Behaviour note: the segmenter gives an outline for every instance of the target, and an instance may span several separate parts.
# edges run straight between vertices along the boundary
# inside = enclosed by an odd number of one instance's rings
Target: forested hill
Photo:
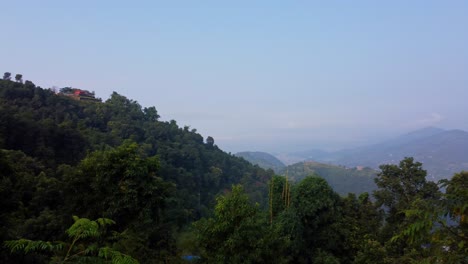
[[[338,193],[344,196],[350,193],[360,194],[366,192],[371,193],[377,189],[374,179],[378,172],[368,167],[364,167],[346,168],[347,167],[333,165],[310,161],[302,162],[287,166],[282,172],[283,175],[287,174],[290,179],[296,182],[300,181],[309,175],[315,174],[325,179],[332,188]]]
[[[161,122],[155,107],[141,107],[138,103],[114,92],[106,102],[81,101],[35,86],[30,80],[23,83],[0,79],[0,162],[2,178],[1,185],[0,241],[21,237],[33,239],[57,240],[72,220],[72,215],[94,219],[105,217],[116,220],[119,231],[127,230],[128,242],[134,246],[133,250],[148,259],[174,255],[174,233],[188,223],[208,213],[215,203],[215,196],[228,190],[232,184],[242,183],[252,199],[263,204],[267,198],[267,183],[272,174],[242,159],[226,153],[219,149],[211,137],[204,138],[193,129],[178,126],[176,121]],[[12,262],[2,248],[0,263]],[[130,245],[120,245],[124,248]]]
[[[274,156],[268,153],[264,152],[256,152],[247,151],[243,152],[239,152],[235,154],[236,156],[244,158],[244,159],[265,169],[271,169],[277,173],[279,173],[281,170],[285,168],[285,165],[278,159]]]

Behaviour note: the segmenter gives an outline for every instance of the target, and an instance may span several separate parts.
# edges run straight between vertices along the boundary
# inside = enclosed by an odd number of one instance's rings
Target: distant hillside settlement
[[[84,101],[90,101],[99,102],[103,101],[99,98],[96,98],[94,92],[90,92],[87,90],[79,89],[77,88],[65,87],[60,89],[59,94],[62,95],[70,97],[77,100]]]

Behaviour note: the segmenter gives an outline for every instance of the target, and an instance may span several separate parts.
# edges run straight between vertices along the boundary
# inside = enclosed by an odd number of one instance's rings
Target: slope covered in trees
[[[274,156],[268,153],[264,152],[251,152],[248,151],[244,152],[239,152],[235,154],[236,156],[241,157],[248,161],[265,169],[271,169],[275,172],[279,174],[281,170],[285,168],[285,165],[278,159]]]
[[[116,221],[115,230],[126,232],[129,243],[120,242],[126,253],[137,250],[139,255],[157,259],[175,255],[174,241],[176,232],[194,220],[209,213],[215,202],[215,196],[229,189],[232,184],[244,184],[250,198],[262,204],[267,204],[267,183],[273,174],[220,150],[212,139],[205,142],[202,136],[188,127],[179,127],[175,121],[161,122],[155,107],[143,108],[136,102],[114,92],[104,103],[75,100],[35,86],[31,81],[14,81],[0,79],[0,150],[2,180],[0,186],[3,206],[0,215],[3,224],[0,236],[2,241],[21,237],[31,239],[60,240],[64,230],[71,225],[72,215],[94,219],[105,217]],[[7,261],[9,255],[2,249],[0,263]]]

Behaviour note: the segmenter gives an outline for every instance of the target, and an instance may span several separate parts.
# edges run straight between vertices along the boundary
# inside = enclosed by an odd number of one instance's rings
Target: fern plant
[[[56,241],[58,242],[40,241],[36,241],[25,239],[11,240],[4,243],[6,247],[10,249],[12,253],[21,253],[25,254],[34,253],[46,253],[51,254],[50,263],[102,263],[125,264],[139,264],[137,260],[110,247],[105,245],[100,245],[99,240],[105,233],[107,226],[115,224],[113,220],[105,218],[100,218],[94,221],[86,218],[80,218],[73,215],[74,223],[66,232],[71,242]]]

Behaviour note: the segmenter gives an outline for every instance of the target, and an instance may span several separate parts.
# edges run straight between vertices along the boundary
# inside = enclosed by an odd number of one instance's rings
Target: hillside
[[[286,167],[282,173],[288,175],[293,181],[297,182],[310,175],[315,174],[325,179],[336,192],[342,195],[346,195],[349,193],[354,193],[359,194],[365,192],[371,193],[376,187],[374,180],[377,171],[367,168],[348,168],[332,165],[310,161],[293,164]]]
[[[322,160],[327,157],[331,154],[330,152],[318,149],[308,149],[310,150],[296,152],[288,153],[280,153],[275,156],[278,158],[287,165],[291,165],[299,162],[306,161]]]
[[[281,161],[274,156],[268,153],[264,152],[239,152],[235,154],[235,156],[241,157],[253,164],[260,166],[262,168],[267,169],[271,169],[277,173],[281,171],[285,166]]]
[[[265,206],[267,198],[267,184],[272,174],[242,159],[226,153],[219,149],[211,137],[206,140],[193,129],[178,126],[176,121],[162,122],[155,107],[142,108],[138,103],[115,92],[104,102],[77,99],[37,87],[30,80],[23,83],[0,79],[0,164],[2,180],[0,186],[2,201],[0,240],[13,239],[12,235],[32,239],[59,240],[58,236],[70,223],[72,214],[93,219],[105,216],[116,221],[118,231],[128,230],[130,238],[147,243],[138,245],[139,250],[149,259],[155,259],[174,254],[174,234],[191,222],[209,214],[215,203],[215,197],[229,190],[233,184],[243,184],[251,199]],[[3,258],[7,253],[0,251],[0,263]],[[46,233],[43,229],[45,225],[49,226]]]

